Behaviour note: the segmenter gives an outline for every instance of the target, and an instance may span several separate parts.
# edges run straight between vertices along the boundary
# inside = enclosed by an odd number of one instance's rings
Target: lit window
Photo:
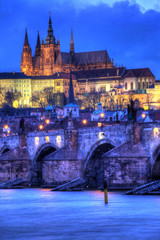
[[[49,136],[46,136],[45,138],[46,142],[49,142],[50,138],[49,140]]]
[[[153,131],[154,133],[154,137],[158,137],[159,133],[159,128],[157,127],[155,127]]]
[[[35,144],[38,145],[39,143],[39,137],[35,137]]]

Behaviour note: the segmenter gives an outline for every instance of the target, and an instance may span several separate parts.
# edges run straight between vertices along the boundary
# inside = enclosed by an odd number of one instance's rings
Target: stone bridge
[[[122,124],[115,124],[99,127],[86,127],[74,129],[73,127],[65,129],[56,130],[45,132],[32,132],[23,137],[17,135],[0,138],[0,181],[8,180],[10,178],[21,176],[27,179],[27,182],[40,182],[49,185],[59,184],[71,180],[76,177],[85,176],[90,185],[94,185],[97,181],[99,186],[102,184],[102,177],[105,173],[106,177],[112,175],[112,170],[115,168],[113,175],[112,183],[123,185],[124,181],[131,185],[146,182],[154,175],[159,177],[160,175],[159,161],[160,157],[160,136],[159,131],[160,127],[160,123],[137,124],[135,127],[130,123],[126,123]],[[18,146],[21,150],[18,151],[20,158],[15,156],[15,150]],[[137,175],[139,180],[135,182]],[[134,169],[129,174],[130,169]],[[22,155],[19,152],[23,150]],[[20,166],[20,161],[23,166]],[[133,174],[136,171],[134,178]],[[8,172],[13,172],[12,175]],[[135,170],[137,168],[140,170]]]

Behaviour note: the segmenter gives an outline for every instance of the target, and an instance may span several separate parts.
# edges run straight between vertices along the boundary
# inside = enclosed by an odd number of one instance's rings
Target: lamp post
[[[100,114],[101,118],[104,118],[104,113],[102,113]]]
[[[43,130],[43,125],[41,123],[39,126],[39,130]]]
[[[46,131],[48,132],[48,126],[50,122],[49,118],[48,120],[47,118],[46,121],[45,121],[47,125],[47,127]]]
[[[6,123],[3,128],[3,133],[7,136],[10,132],[10,128]]]
[[[85,126],[87,122],[87,120],[86,119],[82,119],[84,120],[82,121]]]

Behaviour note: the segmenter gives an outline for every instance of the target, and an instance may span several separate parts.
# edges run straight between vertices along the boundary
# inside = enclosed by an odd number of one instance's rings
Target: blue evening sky
[[[40,33],[40,38],[46,38],[48,25],[49,11],[51,12],[54,34],[57,40],[59,34],[61,51],[69,51],[70,43],[70,34],[72,26],[76,53],[77,52],[100,50],[106,49],[109,55],[118,66],[122,64],[128,68],[135,68],[150,67],[157,80],[160,79],[160,0],[131,0],[127,1],[123,0],[0,0],[0,72],[11,71],[20,71],[21,55],[23,46],[25,31],[27,27],[29,40],[32,50],[32,54],[34,54],[38,29]]]

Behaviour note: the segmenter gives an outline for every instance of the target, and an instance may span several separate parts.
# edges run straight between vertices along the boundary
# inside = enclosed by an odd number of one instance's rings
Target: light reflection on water
[[[0,190],[0,240],[66,240],[90,239],[101,240],[106,239],[117,240],[121,239],[126,240],[130,239],[139,240],[139,239],[146,240],[154,239],[155,240],[160,240],[160,196],[127,196],[120,192],[109,192],[109,202],[106,206],[104,203],[103,193],[99,191],[69,192],[52,192],[47,189],[23,189],[21,190]]]

